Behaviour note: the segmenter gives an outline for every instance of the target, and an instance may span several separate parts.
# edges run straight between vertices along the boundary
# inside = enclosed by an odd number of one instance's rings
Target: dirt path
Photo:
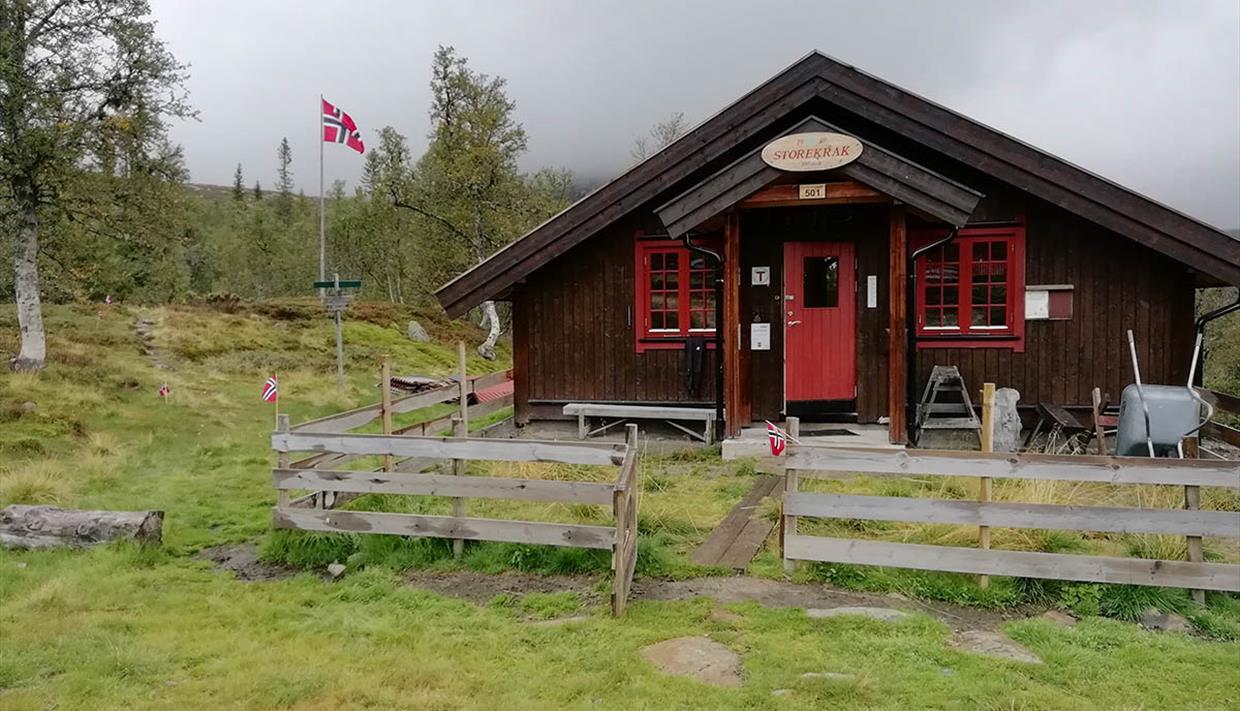
[[[804,584],[747,576],[719,576],[676,581],[635,578],[631,600],[673,601],[709,597],[720,603],[753,602],[769,607],[782,608],[827,609],[841,607],[873,607],[925,613],[941,621],[955,631],[995,630],[1008,620],[1025,618],[1040,611],[1020,608],[1003,612],[957,606],[945,603],[928,603],[893,594],[880,594],[845,591],[818,584]],[[601,576],[547,576],[515,572],[488,574],[471,571],[435,571],[413,570],[403,574],[407,585],[483,606],[500,594],[519,596],[534,593],[576,592],[586,607],[606,604],[605,596],[599,592]],[[199,556],[212,562],[217,569],[231,572],[241,581],[267,581],[288,578],[305,571],[259,561],[255,544],[216,546],[202,551]],[[314,571],[329,581],[331,577],[323,571]]]
[[[162,370],[174,370],[168,363],[166,353],[155,347],[152,332],[158,322],[144,314],[138,317],[133,327],[134,332],[139,342],[140,347],[144,355],[148,357],[155,367]]]

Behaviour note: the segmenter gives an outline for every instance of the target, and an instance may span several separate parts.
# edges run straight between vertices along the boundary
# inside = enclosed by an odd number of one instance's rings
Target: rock
[[[20,408],[23,413],[32,413],[36,412],[37,408],[37,404],[33,401],[25,401],[21,404]]]
[[[19,569],[24,569],[28,567],[28,563],[21,561],[15,563],[15,567]]]
[[[334,562],[327,566],[327,571],[333,580],[339,579],[346,571],[346,565]]]
[[[802,674],[800,678],[809,679],[822,679],[834,681],[846,681],[848,682],[855,681],[857,677],[853,674],[832,672],[808,672]]]
[[[744,618],[740,615],[724,609],[720,609],[716,608],[711,610],[708,616],[709,620],[716,623],[733,624],[743,621]]]
[[[1077,625],[1077,618],[1058,610],[1049,610],[1040,616],[1040,618],[1046,620],[1071,627]]]
[[[979,630],[972,630],[954,634],[948,643],[951,647],[962,651],[991,657],[1006,660],[1032,664],[1041,664],[1042,660],[1030,650],[998,633]]]
[[[771,696],[780,697],[790,696],[794,693],[792,689],[782,688],[778,689],[771,690]]]
[[[543,628],[550,628],[563,626],[580,622],[587,621],[591,618],[585,615],[578,615],[574,616],[536,621],[530,623],[530,627]]]
[[[406,335],[410,340],[417,342],[430,342],[431,338],[423,326],[417,320],[410,320],[407,326]]]
[[[1156,608],[1151,607],[1144,612],[1139,622],[1140,626],[1151,631],[1174,632],[1191,632],[1191,625],[1183,616],[1173,613],[1163,613]]]
[[[861,616],[883,621],[897,621],[908,617],[908,613],[896,609],[872,607],[836,607],[838,608],[815,609],[807,609],[806,613],[808,617],[817,619],[841,616]]]
[[[667,640],[644,647],[641,651],[644,658],[665,673],[688,677],[704,683],[727,688],[738,688],[742,685],[741,661],[738,655],[726,646],[705,637],[681,637]]]
[[[1021,430],[1021,422],[1017,409],[1017,404],[1020,398],[1020,394],[1017,390],[1010,388],[1000,388],[995,391],[995,425],[993,439],[993,447],[995,452],[1013,452],[1017,451],[1022,440],[1020,436]]]
[[[940,674],[946,676],[953,676],[957,673],[954,669],[946,667],[942,667],[940,670]]]

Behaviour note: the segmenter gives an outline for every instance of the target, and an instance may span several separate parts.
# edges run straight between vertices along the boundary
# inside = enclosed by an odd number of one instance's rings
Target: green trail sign
[[[339,280],[339,282],[333,281],[314,281],[314,288],[361,288],[362,284],[361,280]]]

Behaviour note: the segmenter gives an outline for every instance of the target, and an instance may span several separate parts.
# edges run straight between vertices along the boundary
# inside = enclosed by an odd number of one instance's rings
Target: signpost
[[[343,392],[345,388],[342,325],[342,317],[343,313],[353,299],[353,295],[343,293],[342,289],[361,289],[361,280],[341,280],[337,272],[331,281],[314,281],[314,288],[320,289],[326,310],[333,316],[335,324],[337,375],[338,391]]]

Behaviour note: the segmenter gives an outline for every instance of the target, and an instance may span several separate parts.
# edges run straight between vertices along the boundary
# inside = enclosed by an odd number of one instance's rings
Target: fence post
[[[780,538],[781,552],[785,573],[790,574],[796,571],[796,561],[786,558],[785,542],[786,536],[797,534],[797,517],[788,515],[781,515],[781,534]],[[784,489],[785,495],[789,493],[797,493],[799,485],[799,479],[796,470],[788,469],[785,464],[785,484]],[[785,422],[788,434],[792,440],[799,439],[799,417],[788,417]]]
[[[468,416],[468,394],[466,356],[466,345],[464,341],[458,341],[458,365],[459,387],[459,416],[462,421],[464,428],[463,433],[457,433],[454,427],[454,435],[461,437],[468,436],[469,427]]]
[[[279,489],[277,492],[277,507],[280,509],[288,508],[290,501],[290,492],[286,489]],[[286,414],[278,414],[276,431],[280,433],[287,433],[289,430],[289,416]],[[277,452],[277,468],[284,469],[288,468],[290,456],[288,452]]]
[[[1187,546],[1187,559],[1191,562],[1204,562],[1202,538],[1198,536],[1187,536],[1186,540]],[[1185,494],[1185,505],[1186,509],[1195,511],[1200,509],[1200,486],[1184,486]],[[1191,595],[1196,603],[1205,605],[1205,591],[1201,589],[1191,589]]]
[[[995,384],[987,382],[983,384],[982,397],[982,416],[981,451],[988,453],[993,451],[994,437],[994,418]],[[979,501],[988,503],[992,498],[992,492],[991,487],[992,481],[990,477],[980,477],[979,482]],[[991,535],[989,526],[979,526],[979,547],[984,550],[989,550],[991,546]],[[977,582],[980,588],[987,588],[989,584],[989,575],[978,575]]]
[[[383,434],[391,436],[392,432],[391,367],[391,356],[385,353],[382,357],[380,373],[381,403],[381,414]],[[384,471],[392,472],[394,461],[392,455],[384,455]]]
[[[465,424],[460,416],[452,416],[452,431],[454,437],[466,437]],[[452,497],[452,513],[455,518],[462,518],[465,513],[464,500],[459,497]],[[452,459],[452,473],[456,476],[466,476],[467,461],[462,459]],[[453,539],[453,553],[454,559],[459,560],[463,555],[464,539]]]

